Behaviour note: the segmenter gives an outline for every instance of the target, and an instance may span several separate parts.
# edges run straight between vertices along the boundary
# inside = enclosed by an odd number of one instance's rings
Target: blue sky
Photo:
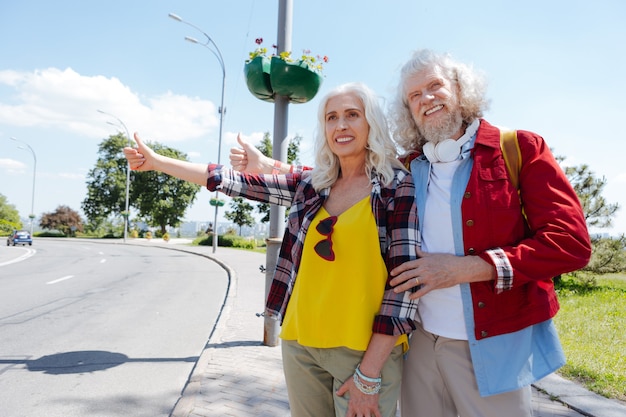
[[[208,32],[222,52],[226,69],[225,116],[221,162],[227,162],[228,149],[234,145],[237,132],[257,144],[265,131],[273,132],[273,105],[256,99],[248,92],[243,76],[243,64],[259,36],[269,48],[276,41],[278,0],[191,1],[187,0],[113,0],[105,2],[24,0],[8,2],[0,1],[0,151],[0,191],[25,219],[32,209],[33,157],[9,137],[14,137],[32,146],[37,158],[34,210],[37,217],[64,204],[79,211],[86,192],[86,173],[95,166],[99,142],[118,131],[97,108],[121,118],[130,131],[186,152],[191,160],[199,162],[217,161],[221,69],[217,60],[206,48],[184,41],[185,35],[201,39],[203,35],[167,16],[172,12]],[[343,82],[363,81],[385,98],[390,98],[397,82],[397,71],[413,50],[424,47],[447,52],[487,73],[491,103],[486,119],[497,125],[534,131],[543,136],[557,155],[565,156],[568,165],[588,164],[597,177],[606,177],[605,198],[622,207],[609,234],[626,233],[626,187],[625,141],[616,134],[626,115],[626,53],[626,1],[528,0],[521,2],[490,0],[391,1],[293,0],[292,50],[298,54],[304,49],[329,57],[320,94]],[[289,135],[303,135],[302,162],[312,163],[311,139],[314,131],[318,98],[308,103],[289,105]],[[207,202],[212,195],[204,189],[187,213],[186,220],[211,221],[214,212]]]

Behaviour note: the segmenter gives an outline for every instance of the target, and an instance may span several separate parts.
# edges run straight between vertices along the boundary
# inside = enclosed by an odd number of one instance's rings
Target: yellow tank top
[[[282,327],[281,338],[287,340],[297,340],[301,345],[318,348],[347,347],[354,350],[365,351],[371,338],[374,319],[380,308],[388,273],[380,252],[379,241],[375,220],[371,209],[370,198],[366,197],[338,216],[330,238],[334,255],[334,261],[325,260],[315,252],[315,245],[328,237],[319,233],[317,227],[320,221],[331,216],[323,207],[318,211],[309,228],[305,238],[302,257],[295,285],[286,312]],[[404,335],[398,339],[398,344],[405,343],[408,337]]]

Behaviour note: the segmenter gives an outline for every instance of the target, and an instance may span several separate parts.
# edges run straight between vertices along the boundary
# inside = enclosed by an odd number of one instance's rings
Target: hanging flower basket
[[[249,91],[256,97],[264,101],[273,102],[275,96],[282,96],[287,97],[291,103],[306,103],[316,96],[323,80],[322,71],[323,63],[328,62],[328,57],[310,56],[310,51],[306,51],[298,60],[291,57],[291,52],[283,52],[278,55],[267,56],[267,49],[260,46],[264,39],[258,37],[255,42],[259,45],[256,50],[251,53],[244,67],[244,73]]]
[[[319,73],[312,71],[306,63],[302,61],[288,62],[279,57],[273,56],[271,60],[270,82],[273,90],[276,95],[285,96],[289,98],[290,102],[297,103],[304,103],[310,101],[317,93],[324,78]]]
[[[266,101],[273,102],[274,93],[270,81],[270,68],[271,62],[268,57],[261,56],[257,56],[249,62],[244,65],[244,73],[249,91],[257,98]]]

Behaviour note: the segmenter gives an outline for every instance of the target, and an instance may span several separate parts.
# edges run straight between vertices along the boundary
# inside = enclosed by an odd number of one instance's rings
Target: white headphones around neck
[[[469,141],[476,132],[479,126],[480,122],[477,118],[467,128],[463,136],[456,140],[452,139],[446,139],[436,144],[436,145],[431,142],[427,142],[423,147],[423,152],[429,162],[433,163],[440,162],[451,162],[457,159],[461,152],[461,148],[465,143]]]

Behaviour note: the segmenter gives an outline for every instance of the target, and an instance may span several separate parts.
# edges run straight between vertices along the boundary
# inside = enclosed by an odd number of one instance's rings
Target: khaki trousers
[[[410,347],[404,366],[400,401],[402,417],[532,417],[531,396],[530,386],[519,390],[481,398],[475,379],[474,370],[471,360],[468,342],[434,335],[424,330],[419,322],[411,337]]]
[[[335,393],[347,379],[353,376],[356,366],[361,360],[364,353],[346,348],[326,348],[322,349],[305,347],[294,341],[288,341],[282,340],[282,347],[283,366],[288,392],[290,408],[292,417],[345,417],[348,407],[349,393],[340,398]],[[402,346],[396,346],[384,366],[382,372],[382,385],[379,395],[379,408],[383,417],[392,417],[396,415],[403,361]]]

